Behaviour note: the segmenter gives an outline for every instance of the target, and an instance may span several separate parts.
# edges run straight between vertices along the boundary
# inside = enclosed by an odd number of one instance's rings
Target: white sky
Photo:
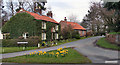
[[[77,16],[77,19],[80,23],[84,17],[88,12],[90,6],[90,2],[98,2],[101,0],[47,0],[47,3],[45,4],[47,8],[51,8],[51,9],[53,13],[53,17],[57,22],[61,22],[59,21],[64,20],[64,17],[67,17],[67,20],[70,15],[74,15]],[[8,1],[6,0],[5,0],[3,1]],[[17,0],[13,0],[15,1]]]
[[[46,7],[50,7],[53,13],[53,17],[57,22],[61,22],[59,21],[64,20],[64,17],[67,17],[67,20],[69,16],[72,15],[72,14],[77,16],[77,21],[78,19],[80,23],[81,22],[83,18],[88,12],[90,6],[90,2],[95,1],[95,2],[99,2],[101,0],[47,0]]]

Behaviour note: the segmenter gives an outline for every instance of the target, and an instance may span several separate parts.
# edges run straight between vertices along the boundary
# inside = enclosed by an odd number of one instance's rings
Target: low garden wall
[[[112,43],[116,44],[120,44],[120,34],[107,34],[106,36],[106,40],[107,40]]]

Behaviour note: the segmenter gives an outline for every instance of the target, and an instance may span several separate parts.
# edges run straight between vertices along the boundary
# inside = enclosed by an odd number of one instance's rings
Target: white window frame
[[[42,40],[46,40],[46,33],[42,33]]]
[[[42,22],[42,29],[46,29],[46,22]]]
[[[29,36],[29,34],[27,33],[24,33],[23,35],[24,39],[28,38]],[[28,36],[26,35],[28,34]]]
[[[55,28],[53,26],[53,32],[55,32]]]
[[[84,31],[82,31],[83,36],[84,35]]]
[[[58,39],[58,33],[55,33],[55,39]]]
[[[56,24],[55,29],[58,30],[58,25],[57,26]]]

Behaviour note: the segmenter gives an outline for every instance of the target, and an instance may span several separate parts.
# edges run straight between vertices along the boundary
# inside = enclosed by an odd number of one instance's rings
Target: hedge
[[[120,32],[111,32],[108,34],[120,34]]]
[[[27,46],[29,47],[33,47],[37,46],[40,41],[39,39],[3,39],[2,42],[2,47],[17,47],[18,46],[17,42],[28,42]],[[19,45],[22,46],[23,46],[23,44]]]

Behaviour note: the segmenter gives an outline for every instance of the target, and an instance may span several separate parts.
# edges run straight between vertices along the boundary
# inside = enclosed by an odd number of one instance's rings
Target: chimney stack
[[[47,16],[52,18],[53,16],[52,11],[48,11]]]
[[[64,21],[67,21],[66,17],[65,16]]]

